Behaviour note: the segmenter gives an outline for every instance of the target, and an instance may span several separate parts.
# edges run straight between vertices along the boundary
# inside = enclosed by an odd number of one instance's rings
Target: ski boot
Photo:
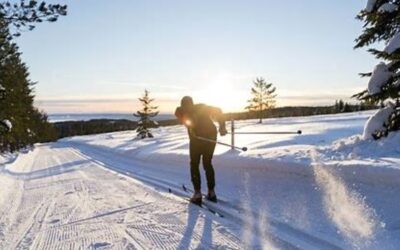
[[[195,191],[192,197],[190,198],[190,202],[199,206],[201,206],[202,202],[202,195],[200,191]]]
[[[207,198],[206,196],[207,200],[208,200],[212,202],[216,202],[215,203],[217,202],[217,198],[216,194],[214,190],[209,190],[208,193]]]

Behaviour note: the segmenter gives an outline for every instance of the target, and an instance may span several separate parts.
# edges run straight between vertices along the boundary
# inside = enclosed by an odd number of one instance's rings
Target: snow
[[[399,230],[400,178],[400,133],[391,133],[388,137],[378,141],[363,138],[362,134],[365,122],[378,111],[369,111],[343,114],[306,117],[266,119],[263,124],[258,124],[256,120],[236,121],[236,132],[281,131],[303,131],[303,135],[236,135],[236,146],[248,146],[249,152],[230,151],[227,147],[217,146],[214,161],[217,183],[216,189],[220,202],[211,207],[225,216],[221,218],[203,209],[191,206],[166,190],[171,189],[174,194],[182,192],[182,184],[191,189],[188,161],[188,142],[186,129],[182,126],[162,127],[151,130],[156,137],[142,140],[135,140],[136,131],[128,131],[67,138],[55,143],[39,145],[34,151],[19,156],[16,162],[8,163],[0,174],[0,178],[11,178],[10,190],[15,196],[14,205],[0,206],[0,211],[13,211],[0,217],[6,226],[3,231],[4,237],[0,237],[0,248],[11,248],[21,241],[19,248],[85,248],[99,246],[118,248],[125,242],[146,248],[207,248],[229,247],[243,249],[289,249],[295,246],[300,249],[396,249],[400,242]],[[230,136],[219,137],[221,142],[230,143]],[[143,209],[133,208],[143,203]],[[143,236],[145,232],[151,233],[150,237]],[[207,191],[203,182],[203,193]]]
[[[399,170],[400,162],[398,155],[399,149],[397,145],[398,137],[379,142],[363,140],[361,136],[365,122],[375,111],[357,113],[308,117],[267,119],[264,124],[257,124],[257,121],[243,121],[236,123],[237,131],[292,131],[303,130],[304,136],[290,135],[237,135],[236,145],[249,147],[249,152],[232,152],[226,147],[218,146],[214,160],[217,176],[217,191],[222,198],[240,206],[250,214],[268,210],[265,227],[277,230],[270,223],[284,223],[294,229],[344,248],[352,247],[367,248],[379,244],[391,246],[400,240],[382,225],[393,227],[396,220],[395,203],[392,199],[393,188],[398,191]],[[190,186],[188,171],[188,142],[185,129],[181,126],[154,129],[155,139],[133,140],[135,132],[129,131],[65,139],[63,143],[79,148],[83,153],[97,158],[102,154],[102,161],[119,169]],[[259,228],[260,215],[248,220]],[[229,143],[230,136],[220,138],[221,142]],[[248,233],[244,232],[243,237],[250,237],[251,228]],[[113,158],[119,158],[118,164]],[[133,167],[141,164],[144,167]]]
[[[396,50],[400,48],[400,32],[397,32],[390,40],[384,49],[385,52],[389,54],[391,54],[395,52]]]
[[[365,10],[367,12],[372,12],[374,10],[377,0],[368,0]]]
[[[0,170],[2,170],[6,164],[10,164],[11,163],[16,159],[17,155],[14,153],[1,153],[0,156]]]
[[[13,183],[12,178],[2,175],[0,175],[0,181],[1,185],[0,192],[0,206],[1,208],[6,201],[7,194],[10,193],[12,188],[11,187]],[[16,154],[6,153],[2,153],[4,154],[0,154],[0,172],[4,170],[6,164],[10,164],[15,161],[16,157],[17,157]]]
[[[378,181],[389,183],[396,182],[396,178],[385,177],[385,171],[388,175],[391,173],[397,173],[400,166],[400,162],[398,158],[398,154],[400,151],[400,144],[398,143],[400,139],[400,133],[396,132],[397,133],[389,133],[388,136],[379,140],[365,139],[360,135],[356,135],[338,140],[328,147],[321,149],[321,154],[330,156],[331,163],[336,163],[345,166],[353,166],[351,168],[356,171],[365,169],[366,167],[371,166],[366,173],[362,173],[364,179],[369,179],[368,181],[372,183],[379,182],[372,179],[382,174],[382,178]]]
[[[394,111],[394,109],[392,105],[388,105],[390,106],[383,108],[379,110],[373,115],[369,118],[365,125],[363,135],[363,139],[367,140],[368,139],[373,139],[372,134],[373,134],[383,129],[383,125],[388,122],[390,116]]]
[[[0,192],[0,249],[193,249],[198,247],[203,249],[220,248],[240,249],[244,246],[238,237],[239,228],[201,208],[192,205],[188,206],[188,202],[173,195],[156,189],[136,180],[109,170],[82,156],[73,149],[55,144],[37,146],[33,152],[22,155],[13,163],[7,165],[0,174],[2,185]]]
[[[9,120],[5,119],[7,120],[3,120],[3,124],[5,124],[9,131],[10,130],[12,129],[12,124]]]
[[[327,209],[327,214],[343,234],[348,236],[353,239],[362,238],[367,239],[372,238],[379,225],[377,225],[377,219],[372,210],[358,194],[349,192],[349,191],[344,183],[322,165],[318,164],[314,166],[314,170],[317,182],[325,194],[324,199],[324,203]]]
[[[390,78],[394,75],[390,72],[388,66],[384,63],[382,62],[377,65],[376,65],[374,69],[371,77],[368,83],[368,92],[370,95],[374,95],[379,93],[381,91],[381,87],[385,85]]]
[[[384,13],[387,12],[389,13],[394,12],[398,10],[398,5],[391,3],[385,3],[378,8],[378,12]]]

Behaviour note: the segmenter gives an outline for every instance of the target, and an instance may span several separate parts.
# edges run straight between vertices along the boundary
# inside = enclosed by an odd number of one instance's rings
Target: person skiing
[[[182,98],[180,107],[177,107],[175,114],[179,121],[187,127],[189,137],[190,141],[189,145],[190,153],[190,167],[191,179],[194,189],[194,193],[190,200],[193,203],[201,205],[202,201],[201,186],[201,180],[199,166],[201,158],[206,175],[208,189],[208,193],[206,197],[209,201],[217,202],[217,197],[214,189],[215,187],[215,175],[212,163],[212,159],[216,143],[199,139],[204,138],[215,141],[217,138],[217,129],[213,122],[213,119],[219,123],[219,132],[222,137],[227,134],[224,117],[220,108],[213,107],[202,104],[194,104],[192,99],[189,95]]]

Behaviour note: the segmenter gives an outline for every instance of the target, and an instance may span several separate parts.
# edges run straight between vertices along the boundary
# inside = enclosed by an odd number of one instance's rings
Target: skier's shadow
[[[191,244],[192,239],[199,240],[199,236],[194,231],[197,223],[200,216],[200,208],[192,204],[188,204],[188,215],[186,227],[185,231],[177,249],[183,249],[181,250],[189,249]],[[204,219],[203,232],[200,239],[200,245],[196,248],[208,248],[212,243],[212,221],[206,213]]]

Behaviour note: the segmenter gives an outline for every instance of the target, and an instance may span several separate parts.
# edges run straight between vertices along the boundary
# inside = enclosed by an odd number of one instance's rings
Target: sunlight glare
[[[208,105],[215,106],[221,108],[225,112],[234,112],[243,111],[246,105],[246,101],[245,101],[248,97],[248,93],[246,93],[242,90],[238,89],[233,83],[233,77],[229,74],[220,74],[203,86],[205,87],[199,91],[196,96],[196,102],[204,103]]]

